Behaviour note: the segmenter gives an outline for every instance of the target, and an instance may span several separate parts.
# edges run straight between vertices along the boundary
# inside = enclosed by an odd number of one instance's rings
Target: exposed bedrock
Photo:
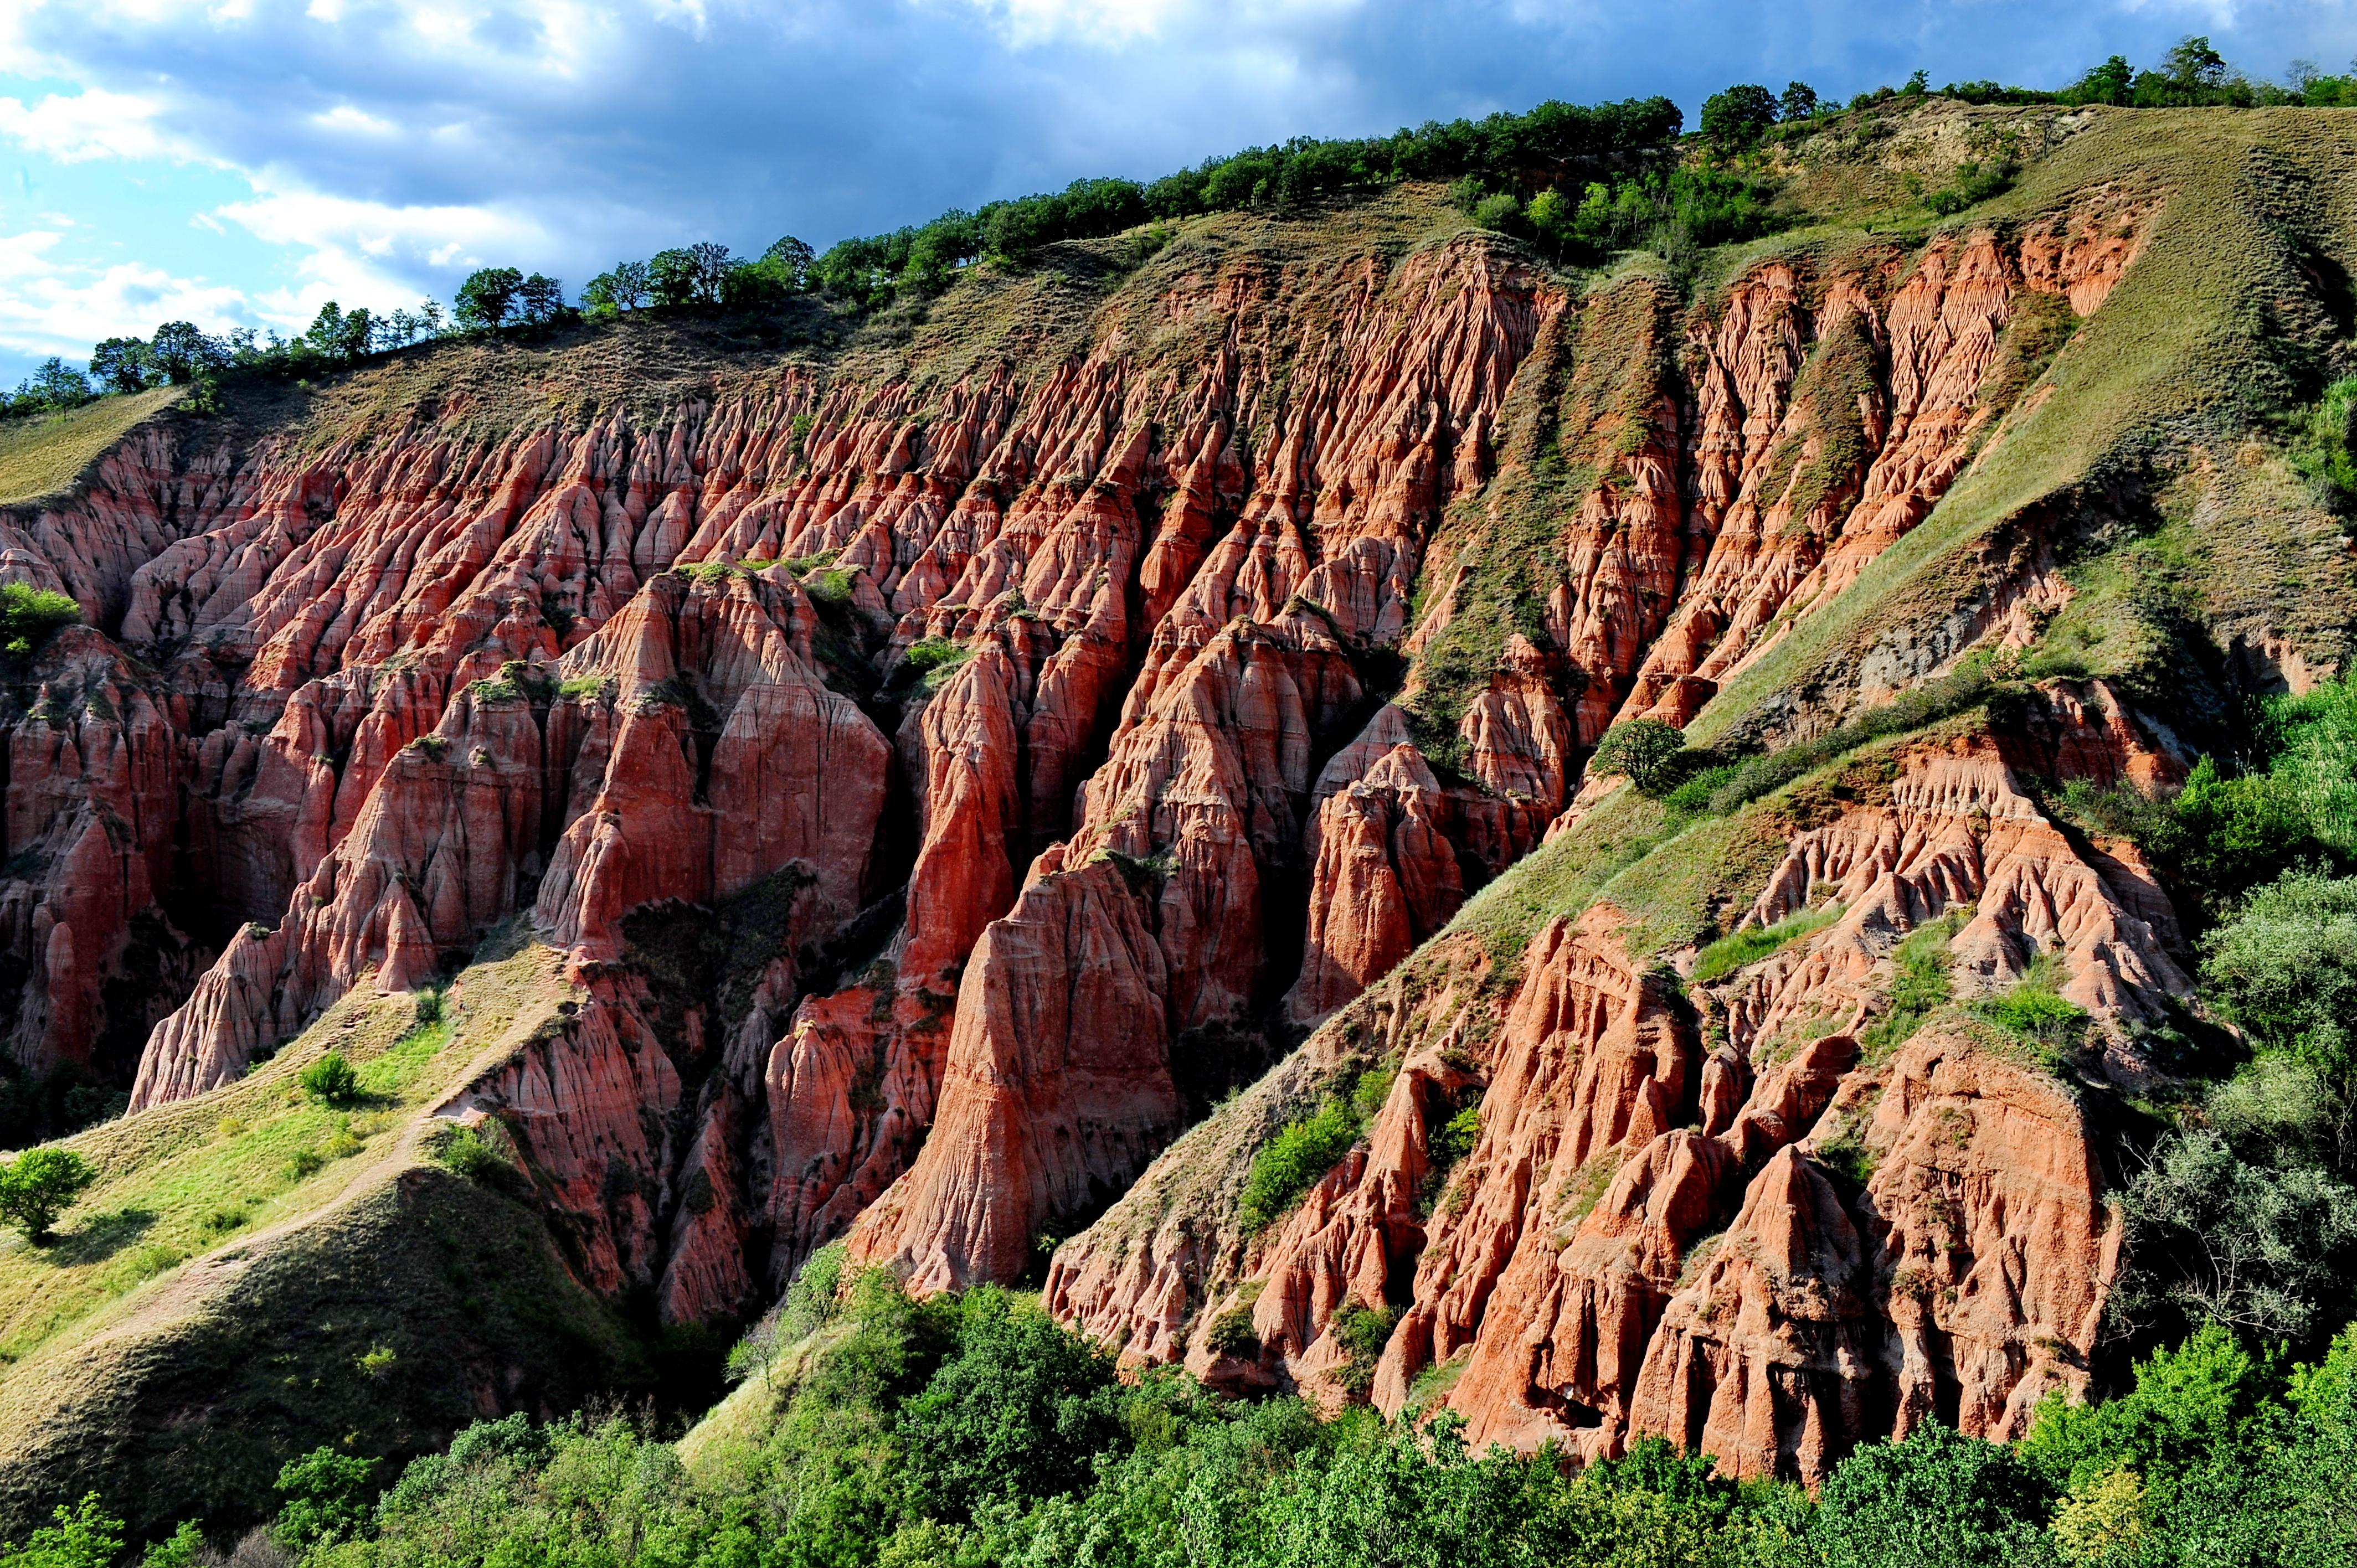
[[[602,1288],[651,1287],[675,1317],[745,1311],[832,1236],[932,1287],[1018,1273],[1037,1242],[1104,1208],[1215,1094],[1258,1075],[1286,1032],[1357,1005],[1565,815],[1587,750],[1617,715],[1686,715],[1923,517],[2027,386],[2024,313],[2093,311],[2133,250],[1966,233],[1837,262],[1768,261],[1696,307],[1642,274],[1578,298],[1491,237],[1276,263],[1241,250],[1114,295],[1071,356],[1022,365],[988,352],[949,377],[767,364],[639,399],[570,383],[498,416],[470,399],[354,402],[239,445],[192,421],[144,426],[70,500],[8,521],[0,569],[74,593],[95,626],[57,639],[10,717],[8,855],[0,937],[25,967],[10,1038],[25,1059],[101,1062],[117,1039],[146,1107],[226,1083],[352,987],[433,983],[513,918],[568,951],[586,1000],[568,1043],[583,1099],[520,1079],[484,1092],[541,1133],[547,1200],[581,1219],[579,1267]],[[1654,978],[1614,973],[1599,952],[1556,958],[1566,1025],[1530,1026],[1531,1074],[1621,1061],[1574,1123],[1477,1152],[1452,1176],[1501,1272],[1525,1230],[1480,1173],[1705,1125],[1705,1104],[1749,1102]],[[2018,972],[2054,924],[2077,999],[2124,1016],[2180,980],[2126,923],[2166,920],[2129,853],[2089,862],[2024,818],[1958,958],[1983,983]],[[1319,1205],[1331,1233],[1285,1235],[1295,1287],[1268,1297],[1270,1368],[1311,1367],[1341,1279],[1394,1292],[1448,1239],[1415,1212],[1421,1133],[1398,1131]],[[640,912],[671,906],[767,944],[682,1036]],[[1387,1398],[1479,1338],[1498,1274],[1442,1287],[1377,1378]],[[1606,1293],[1625,1335],[1648,1313],[1687,1209],[1647,1189],[1622,1201],[1635,1258]],[[1505,1069],[1417,1057],[1387,1115],[1405,1130]],[[1601,1384],[1493,1422],[1517,1433],[1621,1406]],[[1817,846],[1827,886],[1888,857],[1861,822]],[[663,1135],[599,1141],[634,1095]],[[581,1147],[640,1174],[618,1208]],[[1887,930],[1835,965],[1866,995]],[[1576,918],[1555,934],[1566,955],[1607,942]]]
[[[1959,998],[2002,991],[2046,956],[2062,993],[2088,1011],[2105,1069],[2134,1072],[2136,1027],[2189,992],[2158,886],[2121,848],[2064,833],[2022,789],[2007,752],[2106,779],[2168,765],[2099,714],[2093,693],[2050,692],[2041,725],[1909,743],[1871,776],[1884,780],[1791,840],[1738,924],[1764,927],[1803,908],[1831,917],[1817,929],[1727,977],[1694,988],[1631,957],[1635,921],[1608,902],[1542,924],[1507,995],[1482,984],[1480,944],[1444,940],[1405,984],[1382,983],[1312,1038],[1306,1058],[1398,1050],[1400,1070],[1361,1144],[1263,1235],[1239,1233],[1232,1197],[1255,1146],[1214,1121],[1182,1138],[1100,1224],[1058,1251],[1048,1283],[1051,1309],[1138,1361],[1178,1360],[1229,1386],[1296,1386],[1330,1399],[1348,1356],[1333,1330],[1343,1307],[1394,1308],[1397,1324],[1365,1384],[1386,1411],[1448,1404],[1468,1417],[1468,1438],[1609,1456],[1649,1433],[1712,1453],[1733,1473],[1817,1479],[1859,1440],[1938,1419],[1988,1436],[2018,1436],[2044,1391],[2083,1388],[2121,1240],[2076,1085],[1985,1026],[1941,1013],[1910,1040],[1860,1046],[1890,1010],[1896,950],[1910,931],[1935,929]],[[1469,1103],[1480,1108],[1479,1139],[1453,1167],[1436,1165],[1434,1128]],[[1206,1349],[1209,1325],[1247,1311],[1258,1359]],[[1226,1187],[1225,1220],[1189,1197]]]

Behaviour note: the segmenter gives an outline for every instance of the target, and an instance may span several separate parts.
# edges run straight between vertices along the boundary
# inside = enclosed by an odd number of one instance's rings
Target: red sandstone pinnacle
[[[1301,974],[1288,998],[1288,1009],[1298,1021],[1311,1023],[1353,997],[1448,922],[1464,897],[1463,883],[1445,828],[1448,804],[1433,775],[1413,746],[1403,741],[1367,764],[1362,773],[1324,798],[1314,830],[1316,854]],[[1319,782],[1321,792],[1335,772],[1330,766]]]
[[[1869,1251],[1831,1181],[1795,1149],[1780,1152],[1748,1187],[1740,1212],[1711,1250],[1697,1276],[1665,1308],[1631,1394],[1631,1434],[1664,1436],[1689,1451],[1713,1454],[1726,1474],[1819,1479],[1875,1422],[1873,1378],[1882,1331],[1859,1287]]]
[[[894,1264],[921,1291],[1019,1275],[1044,1220],[1088,1203],[1092,1190],[1123,1183],[1178,1126],[1178,1104],[1168,1070],[1167,970],[1121,867],[1103,858],[1067,870],[1060,848],[1042,854],[1010,913],[985,929],[960,993],[938,1116],[916,1163],[861,1218],[850,1235],[854,1260]]]
[[[69,1064],[88,1069],[105,1011],[102,986],[130,939],[133,918],[149,911],[169,875],[179,757],[170,723],[146,684],[103,636],[75,627],[56,633],[32,671],[38,685],[29,712],[7,736],[5,854],[33,874],[0,884],[0,939],[29,975],[6,1047],[21,1064],[40,1070]]]

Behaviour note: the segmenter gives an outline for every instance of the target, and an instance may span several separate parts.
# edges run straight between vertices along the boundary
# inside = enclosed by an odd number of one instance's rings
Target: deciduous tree
[[[66,1148],[44,1147],[27,1151],[13,1161],[0,1165],[0,1220],[18,1229],[36,1247],[48,1244],[56,1219],[98,1176],[98,1170],[79,1154]]]

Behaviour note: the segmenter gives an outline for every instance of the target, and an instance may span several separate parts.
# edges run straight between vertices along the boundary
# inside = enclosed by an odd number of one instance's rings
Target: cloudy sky
[[[818,244],[1103,172],[1148,177],[1209,155],[1301,134],[1359,134],[1558,98],[1582,102],[1667,92],[1695,116],[1704,95],[1733,81],[1803,81],[1842,97],[1926,68],[1937,81],[1982,78],[2053,86],[2113,51],[2148,64],[2184,33],[2204,33],[2247,74],[2277,78],[2296,57],[2341,70],[2357,49],[2355,0],[0,0],[0,384],[10,385],[45,354],[84,360],[94,338],[172,320],[298,329],[327,298],[383,309],[449,293],[470,267],[502,263],[551,272],[572,287],[615,260],[702,238],[755,252],[786,231]]]

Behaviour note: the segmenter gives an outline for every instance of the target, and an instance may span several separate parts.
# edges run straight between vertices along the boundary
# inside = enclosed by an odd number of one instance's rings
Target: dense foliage
[[[1747,1564],[1876,1568],[1892,1564],[2208,1564],[2323,1568],[2357,1550],[2357,1509],[2345,1481],[2357,1463],[2357,1328],[2305,1369],[2250,1352],[2215,1328],[2144,1363],[2118,1398],[2090,1407],[2049,1399],[2028,1442],[2011,1450],[1928,1423],[1900,1443],[1867,1444],[1835,1469],[1815,1500],[1790,1484],[1731,1482],[1654,1439],[1623,1458],[1570,1469],[1553,1453],[1469,1452],[1455,1418],[1386,1423],[1361,1406],[1327,1420],[1296,1399],[1229,1402],[1167,1370],[1125,1383],[1107,1355],[1056,1326],[1032,1303],[992,1288],[918,1303],[877,1273],[856,1279],[838,1304],[839,1254],[826,1252],[789,1295],[780,1324],[796,1341],[763,1364],[689,1455],[618,1412],[536,1423],[519,1414],[472,1425],[448,1449],[386,1477],[367,1457],[324,1448],[289,1462],[279,1478],[285,1507],[266,1537],[290,1561],[347,1568],[661,1564],[664,1568],[847,1568],[853,1564],[1332,1565]],[[96,1568],[113,1562],[121,1528],[91,1498],[0,1563],[5,1568]],[[194,1530],[150,1549],[151,1568],[191,1561]]]
[[[1314,1115],[1286,1124],[1257,1153],[1240,1201],[1240,1219],[1246,1234],[1257,1234],[1286,1211],[1348,1152],[1380,1109],[1392,1082],[1390,1074],[1368,1071],[1348,1087],[1348,1091],[1329,1099]]]
[[[0,585],[0,654],[16,660],[30,657],[56,630],[81,620],[81,607],[74,598],[63,593],[40,589],[20,581]]]
[[[2200,990],[2211,1015],[2239,1032],[2233,1037],[2158,1036],[2149,1043],[2193,1088],[2163,1110],[2165,1122],[2129,1178],[2123,1197],[2133,1229],[2132,1266],[2112,1302],[2120,1322],[2166,1335],[2208,1322],[2309,1345],[2340,1318],[2357,1274],[2357,679],[2261,703],[2240,746],[2200,761],[2181,790],[2165,799],[2073,786],[2062,803],[2086,824],[2135,838],[2177,888],[2179,905],[2201,923]]]
[[[36,1247],[48,1242],[55,1220],[97,1176],[98,1171],[81,1155],[70,1150],[46,1146],[30,1149],[11,1161],[0,1161],[0,1221],[18,1230]]]

